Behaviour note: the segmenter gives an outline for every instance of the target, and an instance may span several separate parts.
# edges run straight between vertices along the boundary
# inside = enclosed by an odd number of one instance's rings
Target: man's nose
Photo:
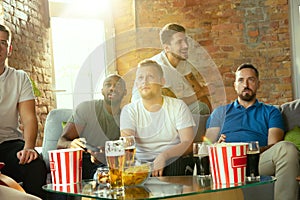
[[[188,48],[189,44],[188,46],[188,41],[184,40],[183,42],[182,40],[182,48]]]
[[[148,78],[146,76],[142,78],[141,83],[143,84],[148,83]]]
[[[115,89],[115,85],[113,83],[109,88],[110,91],[114,91]]]
[[[245,86],[243,87],[248,87],[249,85],[249,84],[248,80],[245,80],[243,85]]]

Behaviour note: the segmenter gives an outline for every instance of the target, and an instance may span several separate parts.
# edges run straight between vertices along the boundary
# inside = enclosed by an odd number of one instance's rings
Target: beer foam
[[[123,149],[123,151],[109,152],[110,151],[106,152],[106,156],[120,156],[125,155],[125,151]]]

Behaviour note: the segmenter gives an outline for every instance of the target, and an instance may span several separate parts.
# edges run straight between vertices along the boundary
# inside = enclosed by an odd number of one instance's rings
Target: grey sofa
[[[49,170],[48,151],[56,149],[56,145],[59,138],[62,132],[62,122],[66,122],[72,114],[72,109],[53,109],[48,115],[46,119],[42,149],[42,154]],[[286,131],[292,130],[296,126],[300,126],[300,99],[298,99],[293,101],[277,106],[282,114],[286,129]],[[196,125],[195,129],[196,134],[194,142],[201,141],[205,134],[206,128],[206,122],[209,116],[210,115],[200,115],[202,116],[193,115]]]
[[[46,119],[45,127],[44,132],[44,136],[42,150],[42,155],[46,164],[48,171],[50,172],[49,166],[49,162],[48,151],[56,149],[57,142],[62,132],[62,122],[67,122],[72,113],[72,109],[53,109],[48,115]],[[296,126],[300,126],[300,99],[299,99],[277,106],[281,112],[283,117],[286,128],[286,131],[292,130]],[[195,128],[196,135],[194,141],[195,142],[202,141],[204,135],[206,130],[206,122],[209,116],[210,115],[204,115],[200,116],[194,115],[194,119],[197,126]]]
[[[58,140],[61,135],[63,130],[62,127],[62,122],[67,122],[70,117],[72,113],[72,109],[55,109],[51,111],[50,111],[48,115],[47,116],[44,129],[44,135],[42,147],[42,156],[46,164],[48,172],[50,172],[48,151],[57,149],[56,147]]]
[[[61,127],[62,122],[68,120],[72,113],[72,109],[53,109],[48,115],[46,119],[45,127],[44,132],[44,136],[42,152],[44,158],[48,159],[47,155],[47,151],[50,150],[56,149],[57,141],[62,132],[62,125]],[[285,123],[286,131],[292,130],[296,126],[300,126],[300,99],[298,99],[293,101],[277,106],[281,112]],[[196,125],[195,130],[196,134],[194,142],[200,141],[205,134],[206,128],[206,122],[209,116],[210,115],[203,115],[199,116],[195,115],[193,117],[195,121]]]
[[[282,114],[286,129],[286,131],[290,131],[291,130],[296,126],[300,127],[300,99],[296,99],[296,100],[282,104],[279,108]]]

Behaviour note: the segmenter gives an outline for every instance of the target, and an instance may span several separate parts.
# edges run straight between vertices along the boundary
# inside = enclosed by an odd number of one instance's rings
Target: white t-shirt
[[[170,147],[180,143],[180,139],[178,131],[185,128],[195,126],[195,124],[191,112],[187,106],[182,100],[164,96],[164,101],[162,107],[159,111],[155,112],[150,112],[145,109],[142,102],[142,99],[140,99],[127,105],[122,109],[120,121],[120,130],[129,129],[133,130],[135,133],[136,143],[136,155],[139,160],[153,161],[156,157],[159,154]]]
[[[27,74],[22,70],[17,70],[13,68],[5,66],[4,72],[0,76],[0,120],[0,143],[10,140],[18,139],[22,139],[23,137],[21,133],[18,129],[19,125],[19,118],[17,106],[19,102],[35,99],[33,92],[31,83],[29,78]]]
[[[191,73],[191,65],[186,61],[181,61],[176,68],[173,67],[168,60],[164,51],[162,51],[162,52],[156,55],[149,59],[156,61],[159,65],[160,64],[164,73],[164,77],[166,81],[165,85],[164,86],[165,88],[169,88],[176,96],[176,97],[180,99],[184,97],[188,97],[194,95],[195,93],[192,87],[188,82],[184,76],[185,76]],[[137,88],[135,84],[134,85],[132,91],[132,95],[131,102],[132,102],[140,98],[140,96]]]

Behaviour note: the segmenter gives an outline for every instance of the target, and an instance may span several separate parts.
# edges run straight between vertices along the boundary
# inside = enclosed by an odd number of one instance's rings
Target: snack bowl
[[[124,167],[123,176],[124,185],[127,186],[140,185],[144,184],[146,180],[150,177],[152,167],[152,163],[148,162],[145,162],[136,160],[136,161],[129,166],[126,166]]]

